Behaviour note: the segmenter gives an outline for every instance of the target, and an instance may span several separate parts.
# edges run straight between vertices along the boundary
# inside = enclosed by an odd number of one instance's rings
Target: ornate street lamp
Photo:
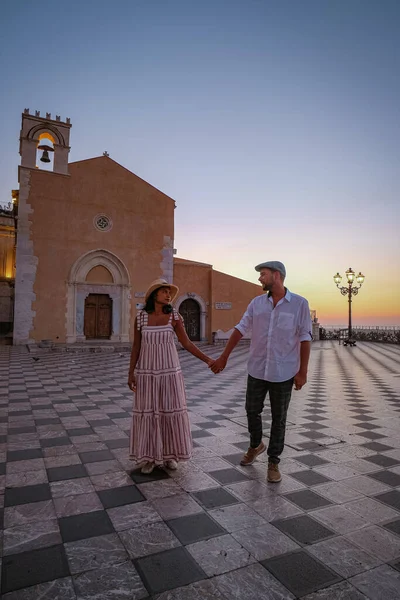
[[[338,288],[344,296],[348,295],[349,310],[348,327],[348,338],[344,341],[344,345],[348,345],[355,346],[356,342],[352,338],[352,316],[351,312],[352,306],[352,297],[358,294],[358,292],[362,285],[364,281],[365,277],[360,271],[357,277],[355,273],[350,267],[345,274],[348,282],[348,286],[340,286],[342,277],[338,272],[333,278],[335,283]],[[358,286],[354,284],[355,280],[359,284]]]

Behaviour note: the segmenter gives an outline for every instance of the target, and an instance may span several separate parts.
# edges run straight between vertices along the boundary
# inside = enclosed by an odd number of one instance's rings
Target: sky
[[[101,155],[107,149],[110,157],[176,200],[175,245],[179,257],[213,264],[215,269],[257,283],[256,264],[268,260],[283,260],[288,273],[286,283],[290,290],[305,296],[324,326],[347,324],[347,301],[334,286],[333,275],[350,267],[365,274],[365,282],[353,305],[354,325],[400,325],[400,3],[396,0],[204,0],[197,2],[186,0],[88,0],[61,2],[16,0],[3,5],[0,32],[0,67],[1,85],[0,204],[9,202],[11,189],[18,188],[18,143],[21,115],[24,107],[72,118],[70,162]]]

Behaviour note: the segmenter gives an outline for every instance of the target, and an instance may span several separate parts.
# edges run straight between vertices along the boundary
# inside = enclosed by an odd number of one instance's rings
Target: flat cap
[[[283,263],[279,261],[267,261],[256,266],[255,269],[258,273],[259,272],[264,268],[280,272],[283,276],[284,277],[286,277],[286,271],[285,267]]]

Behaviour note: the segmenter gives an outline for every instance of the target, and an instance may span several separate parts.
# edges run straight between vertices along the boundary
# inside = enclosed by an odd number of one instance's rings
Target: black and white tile
[[[43,354],[34,358],[23,348],[0,347],[0,457],[1,593],[4,600],[88,600],[102,597],[169,600],[277,598],[311,600],[397,598],[400,582],[400,347],[367,343],[349,349],[331,342],[315,342],[312,349],[309,382],[300,392],[294,391],[288,417],[286,445],[281,464],[283,482],[273,485],[266,483],[267,457],[265,453],[249,468],[238,464],[249,443],[244,406],[248,346],[237,347],[224,373],[216,377],[201,363],[183,351],[180,356],[185,378],[194,443],[193,459],[173,472],[156,469],[150,476],[139,473],[127,459],[132,398],[126,383],[129,354]],[[267,400],[263,416],[264,438],[267,443],[271,416]],[[216,357],[221,348],[208,346],[205,351]]]

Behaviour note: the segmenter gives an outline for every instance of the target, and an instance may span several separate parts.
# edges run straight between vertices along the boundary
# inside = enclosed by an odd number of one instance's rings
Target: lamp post
[[[348,338],[344,341],[344,345],[348,345],[355,346],[356,341],[352,339],[352,297],[358,294],[358,292],[362,285],[364,281],[365,277],[360,271],[357,277],[355,273],[350,267],[345,273],[347,279],[348,285],[346,286],[340,286],[342,277],[338,272],[333,278],[335,283],[342,295],[348,296],[349,309],[348,326]],[[355,280],[359,284],[358,286],[354,284]]]

